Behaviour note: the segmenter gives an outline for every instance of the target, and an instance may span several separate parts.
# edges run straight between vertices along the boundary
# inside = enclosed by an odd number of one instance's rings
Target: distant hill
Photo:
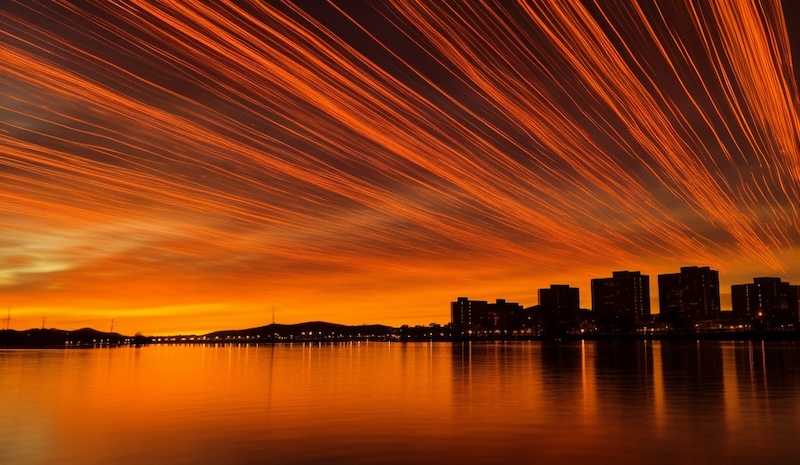
[[[57,329],[0,330],[0,348],[19,347],[52,348],[77,347],[112,346],[127,344],[134,342],[145,344],[157,339],[162,342],[253,342],[330,341],[365,340],[385,339],[397,330],[389,326],[381,325],[361,325],[353,326],[317,321],[294,324],[275,324],[240,330],[226,330],[209,333],[203,336],[180,336],[161,338],[134,336],[125,336],[118,333],[104,332],[89,328],[69,331]]]
[[[315,321],[288,325],[284,324],[273,324],[249,329],[217,331],[205,335],[206,340],[254,339],[267,340],[274,338],[282,339],[307,340],[354,338],[377,337],[387,337],[395,328],[383,325],[363,325],[351,326],[319,321]]]
[[[103,332],[90,328],[84,328],[70,331],[50,328],[51,329],[30,329],[21,331],[13,330],[0,330],[0,347],[54,347],[77,346],[114,345],[122,344],[131,338],[115,332]]]

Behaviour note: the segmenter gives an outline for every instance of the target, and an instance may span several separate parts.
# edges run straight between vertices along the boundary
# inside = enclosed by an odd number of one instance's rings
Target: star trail
[[[582,288],[582,306],[589,307],[588,280],[625,268],[656,276],[690,264],[719,268],[723,292],[758,275],[800,282],[800,130],[791,7],[776,1],[579,2],[575,1],[203,2],[118,0],[98,2],[4,2],[0,25],[0,306],[13,308],[12,327],[35,327],[43,316],[55,327],[102,326],[113,317],[119,331],[161,333],[255,326],[271,322],[273,306],[279,323],[320,320],[344,323],[423,324],[448,321],[449,302],[459,295],[488,299],[503,297],[533,306],[537,288],[564,282]]]

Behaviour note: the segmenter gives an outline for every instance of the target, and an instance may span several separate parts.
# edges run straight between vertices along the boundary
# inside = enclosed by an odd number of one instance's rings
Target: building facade
[[[800,286],[794,286],[775,277],[756,277],[752,283],[731,285],[732,309],[734,314],[748,317],[755,323],[768,327],[797,323],[799,317],[798,312],[800,305]]]
[[[666,322],[681,323],[696,320],[718,319],[720,312],[719,272],[706,267],[689,266],[691,267],[681,267],[680,273],[668,274],[662,274],[658,276],[660,314]]]
[[[458,328],[469,328],[477,325],[480,317],[485,313],[488,302],[484,301],[471,300],[466,297],[458,297],[456,302],[451,302],[451,321],[454,326]]]
[[[649,275],[643,275],[638,271],[614,271],[611,278],[600,278],[591,280],[592,312],[599,324],[603,327],[626,327],[645,322],[649,319],[651,311],[649,281]]]
[[[544,314],[550,318],[559,321],[574,321],[578,319],[580,312],[580,300],[579,289],[571,287],[567,285],[554,284],[546,289],[538,289],[539,306]]]
[[[456,301],[451,303],[451,321],[454,327],[465,330],[503,331],[519,328],[525,321],[524,308],[521,304],[514,302],[509,302],[504,299],[497,299],[493,304],[486,301],[471,300],[466,297],[458,297]]]

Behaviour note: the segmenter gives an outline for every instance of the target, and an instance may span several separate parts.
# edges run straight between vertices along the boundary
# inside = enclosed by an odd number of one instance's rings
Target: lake
[[[273,346],[160,346],[74,350],[0,350],[0,463],[9,465],[178,464],[405,464],[427,463],[682,464],[796,464],[800,451],[800,346],[797,342],[586,341],[580,342],[286,344]]]

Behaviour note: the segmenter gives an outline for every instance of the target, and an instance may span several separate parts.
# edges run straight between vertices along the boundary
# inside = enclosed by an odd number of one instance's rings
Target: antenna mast
[[[272,325],[275,325],[275,308],[273,304],[272,309]]]

